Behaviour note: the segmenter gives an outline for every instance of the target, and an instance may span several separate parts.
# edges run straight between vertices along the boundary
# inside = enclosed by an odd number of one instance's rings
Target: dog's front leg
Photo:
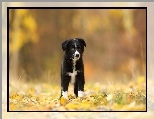
[[[70,80],[70,77],[65,75],[66,76],[62,78],[62,80],[61,84],[62,82],[61,86],[62,90],[61,88],[61,98],[62,96],[67,99],[68,99],[68,88]]]
[[[85,82],[84,75],[82,73],[77,76],[78,77],[77,79],[78,81],[77,80],[78,84],[78,97],[83,97],[84,95],[84,86]]]
[[[74,84],[74,93],[76,96],[77,98],[78,96],[78,81],[76,80]]]

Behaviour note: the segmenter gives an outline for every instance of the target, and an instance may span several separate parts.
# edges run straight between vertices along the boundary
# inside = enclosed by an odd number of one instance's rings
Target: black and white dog
[[[60,99],[63,95],[64,98],[68,99],[68,90],[69,82],[73,83],[74,85],[74,92],[77,98],[78,97],[83,97],[84,87],[85,82],[84,75],[84,67],[82,57],[82,55],[84,51],[84,45],[86,48],[86,44],[84,40],[80,38],[74,38],[76,39],[72,39],[66,40],[66,41],[62,43],[62,48],[64,52],[65,50],[64,58],[62,63],[61,72],[61,94]]]

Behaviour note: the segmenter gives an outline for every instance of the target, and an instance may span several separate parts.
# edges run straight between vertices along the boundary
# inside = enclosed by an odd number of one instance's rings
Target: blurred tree
[[[22,47],[29,42],[34,42],[35,44],[38,40],[38,37],[36,32],[37,28],[37,25],[34,19],[29,10],[25,9],[9,9],[9,48],[10,64],[10,68],[15,78],[17,75],[19,59],[19,52]]]
[[[51,9],[33,9],[35,10],[31,10],[31,12],[35,18],[37,23],[39,27],[37,30],[38,30],[39,38],[40,39],[38,43],[34,44],[30,43],[21,48],[20,54],[21,52],[20,59],[22,68],[24,69],[29,76],[34,77],[38,79],[39,78],[43,75],[47,75],[47,72],[52,72],[53,76],[57,75],[59,76],[60,67],[62,54],[63,53],[61,49],[61,43],[65,40],[71,38],[76,37],[79,35],[75,35],[79,32],[74,29],[73,30],[72,22],[74,15],[76,12],[76,10],[71,10],[73,11],[68,10],[64,10],[58,9],[57,10]],[[30,64],[33,62],[33,65]]]

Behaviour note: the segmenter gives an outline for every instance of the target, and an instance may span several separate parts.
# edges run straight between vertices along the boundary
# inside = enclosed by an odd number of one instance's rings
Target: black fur
[[[62,48],[64,52],[65,50],[64,58],[62,63],[61,72],[61,96],[59,97],[62,97],[62,91],[68,91],[68,87],[71,80],[71,76],[68,75],[68,71],[69,72],[73,73],[73,70],[74,66],[73,64],[74,60],[74,56],[75,58],[74,53],[77,51],[78,52],[80,57],[76,61],[75,70],[77,70],[77,74],[75,78],[74,87],[74,94],[75,94],[77,98],[78,96],[78,91],[84,91],[84,86],[85,82],[84,75],[84,67],[82,57],[82,55],[84,51],[84,47],[86,47],[86,44],[84,40],[80,38],[74,38],[76,39],[72,39],[66,40],[66,41],[62,43]]]

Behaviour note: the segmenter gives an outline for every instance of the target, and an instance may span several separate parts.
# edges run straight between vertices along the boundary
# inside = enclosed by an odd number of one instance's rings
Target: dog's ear
[[[70,40],[67,40],[65,41],[61,44],[62,46],[63,51],[65,51]]]
[[[86,43],[85,43],[84,39],[80,38],[75,38],[79,40],[79,43],[80,41],[82,45],[86,47]]]

